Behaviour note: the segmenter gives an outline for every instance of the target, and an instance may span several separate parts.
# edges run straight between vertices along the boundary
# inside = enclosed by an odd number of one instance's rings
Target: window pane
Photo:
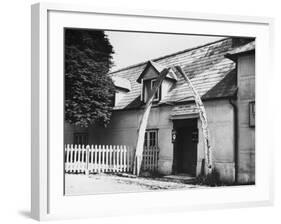
[[[152,88],[156,86],[156,80],[151,80],[151,90],[152,92]],[[159,99],[159,89],[158,89],[155,94],[155,99]]]
[[[148,146],[148,142],[146,141],[148,141],[147,136],[147,131],[145,134],[144,146],[147,147]]]
[[[155,146],[155,132],[150,132],[150,146]]]

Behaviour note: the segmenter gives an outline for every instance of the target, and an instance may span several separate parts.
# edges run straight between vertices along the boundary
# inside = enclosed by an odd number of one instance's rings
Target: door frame
[[[179,119],[173,120],[173,130],[176,131],[176,140],[173,144],[173,156],[172,173],[175,174],[180,173],[184,173],[186,172],[180,172],[179,169],[179,164],[180,162],[178,158],[179,154],[178,155],[179,151],[178,143],[179,144],[178,140],[179,134],[179,129],[185,129],[183,128],[190,129],[192,133],[195,128],[199,133],[198,126],[198,118],[189,118],[185,119]],[[197,172],[197,168],[198,152],[198,141],[197,142],[193,144],[196,144],[196,148],[195,150],[196,152],[195,157],[196,157],[194,162],[196,167],[194,172],[188,173],[185,173],[193,176],[196,176]]]

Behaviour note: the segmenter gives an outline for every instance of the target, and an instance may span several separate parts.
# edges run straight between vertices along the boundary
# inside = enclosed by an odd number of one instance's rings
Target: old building
[[[251,183],[255,182],[255,72],[255,44],[253,39],[239,38],[228,38],[151,60],[110,73],[116,86],[116,92],[115,105],[110,124],[107,128],[91,127],[85,129],[65,124],[65,144],[91,144],[128,145],[135,149],[139,124],[148,95],[155,83],[156,78],[164,68],[172,68],[156,94],[150,114],[145,137],[145,147],[156,147],[160,149],[158,161],[158,172],[162,174],[185,173],[195,176],[201,174],[204,158],[204,145],[202,135],[201,123],[191,90],[183,79],[172,66],[181,66],[201,96],[207,113],[213,151],[213,160],[216,168],[220,174],[221,179],[228,182]]]

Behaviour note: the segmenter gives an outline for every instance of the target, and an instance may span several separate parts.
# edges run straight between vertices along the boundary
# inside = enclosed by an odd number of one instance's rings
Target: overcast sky
[[[129,32],[109,31],[105,31],[113,47],[115,52],[113,56],[113,60],[115,65],[111,70],[112,71],[135,64],[159,57],[179,51],[193,47],[197,46],[224,38],[222,37],[200,36],[191,35],[159,34],[149,33]]]

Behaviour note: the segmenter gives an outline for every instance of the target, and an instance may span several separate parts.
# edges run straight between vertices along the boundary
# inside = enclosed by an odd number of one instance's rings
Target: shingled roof
[[[176,75],[178,80],[163,99],[158,104],[172,103],[175,104],[189,101],[193,101],[193,95],[186,83],[173,67],[176,66],[181,66],[186,73],[187,73],[193,84],[201,96],[203,100],[235,96],[237,91],[236,82],[236,67],[235,62],[225,57],[226,54],[248,43],[253,40],[242,38],[226,38],[221,40],[165,56],[151,60],[164,67],[172,67]],[[136,108],[140,107],[143,103],[140,101],[141,85],[137,81],[138,77],[141,75],[147,64],[146,62],[135,65],[110,73],[110,75],[125,78],[131,82],[131,91],[127,93],[115,107],[114,109],[117,110]]]

